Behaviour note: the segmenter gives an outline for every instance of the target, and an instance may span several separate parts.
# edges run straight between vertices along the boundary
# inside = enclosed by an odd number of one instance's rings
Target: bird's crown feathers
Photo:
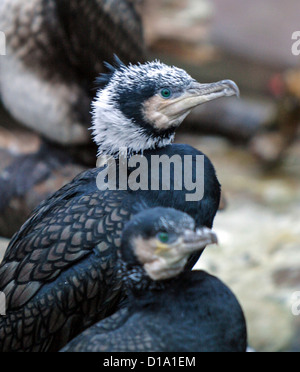
[[[108,71],[107,73],[103,73],[98,77],[97,77],[95,82],[98,89],[99,88],[104,88],[108,85],[116,71],[126,67],[126,66],[119,58],[115,53],[114,58],[114,62],[115,63],[111,64],[107,62],[104,62],[104,65]]]

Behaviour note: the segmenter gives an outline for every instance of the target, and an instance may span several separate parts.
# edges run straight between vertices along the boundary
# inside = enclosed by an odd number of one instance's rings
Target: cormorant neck
[[[141,154],[143,151],[158,148],[162,148],[174,142],[175,137],[175,133],[170,133],[170,135],[166,137],[161,137],[158,135],[149,136],[143,127],[139,125],[132,120],[128,119],[116,106],[112,100],[108,91],[106,89],[98,92],[97,96],[92,105],[93,113],[92,128],[94,140],[98,146],[98,156],[108,155],[117,158],[121,149],[127,148],[129,157],[135,154]]]
[[[127,290],[128,298],[131,304],[135,307],[147,307],[157,303],[163,302],[166,297],[169,293],[173,293],[175,288],[179,287],[182,279],[180,274],[180,276],[172,278],[165,280],[158,281],[154,281],[148,278],[147,277],[148,281],[144,281],[142,285],[132,285],[129,289],[127,285]],[[177,294],[179,297],[180,293]]]
[[[147,293],[150,292],[154,292],[163,291],[168,285],[169,280],[161,281],[155,281],[148,277],[142,266],[136,266],[132,267],[127,264],[121,259],[119,262],[120,267],[120,271],[129,297],[132,301],[136,301],[136,300],[144,302],[148,296]]]
[[[161,294],[165,294],[171,286],[171,280],[161,281],[154,281],[150,280],[148,281],[144,281],[142,285],[132,286],[126,286],[127,290],[128,298],[130,302],[136,305],[144,306],[149,304],[153,302],[153,298],[155,298]]]

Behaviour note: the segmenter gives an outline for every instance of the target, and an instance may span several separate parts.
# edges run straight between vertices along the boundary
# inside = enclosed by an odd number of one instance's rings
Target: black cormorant
[[[124,224],[134,215],[146,208],[159,207],[171,207],[185,212],[194,218],[197,227],[211,227],[220,202],[220,186],[213,166],[208,158],[204,156],[203,196],[195,201],[186,201],[186,195],[192,191],[183,181],[181,190],[177,188],[173,171],[167,179],[171,181],[168,189],[133,190],[129,188],[122,190],[100,190],[96,181],[105,168],[97,168],[83,173],[41,204],[11,241],[0,268],[0,290],[6,294],[8,316],[0,318],[0,351],[51,351],[60,349],[71,339],[91,325],[115,312],[126,295],[120,275],[116,268],[117,256]],[[230,81],[208,84],[199,84],[183,70],[157,62],[126,66],[119,62],[114,68],[110,66],[111,72],[98,80],[104,85],[99,91],[93,105],[93,131],[96,142],[99,146],[99,154],[117,157],[120,148],[127,148],[127,154],[132,155],[141,152],[149,165],[153,156],[170,159],[175,156],[183,161],[187,155],[190,160],[180,172],[180,178],[191,171],[194,181],[198,171],[198,157],[204,154],[188,145],[172,145],[175,131],[193,107],[223,96],[231,96],[239,93],[236,85]],[[199,257],[197,253],[190,260],[186,268],[191,268]],[[128,168],[129,177],[134,172],[136,168]],[[149,181],[153,177],[149,167]]]
[[[93,83],[96,76],[103,71],[103,61],[112,61],[114,52],[127,62],[141,61],[144,57],[144,43],[142,22],[138,4],[140,0],[31,0],[1,0],[0,11],[0,30],[6,35],[6,55],[0,59],[0,88],[1,98],[8,111],[21,123],[50,140],[63,145],[74,145],[91,142],[87,129],[90,123],[90,104],[93,92]]]
[[[189,216],[173,209],[155,208],[136,215],[126,226],[123,233],[121,249],[123,279],[128,292],[128,303],[126,307],[87,330],[70,342],[62,351],[69,352],[245,352],[247,345],[247,332],[243,312],[237,300],[230,290],[218,279],[202,271],[184,272],[184,268],[190,254],[194,252],[203,250],[205,246],[216,242],[216,236],[207,228],[195,230],[195,221]]]

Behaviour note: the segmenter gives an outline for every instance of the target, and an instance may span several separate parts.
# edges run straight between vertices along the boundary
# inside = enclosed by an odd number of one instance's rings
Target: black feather
[[[100,74],[100,75],[95,81],[96,89],[103,88],[105,88],[109,83],[111,79],[116,71],[126,67],[126,66],[119,58],[115,53],[114,56],[114,61],[113,65],[107,62],[103,62],[105,67],[108,71],[107,73]]]
[[[126,66],[116,54],[114,54],[114,68],[115,70],[119,70],[126,67]]]

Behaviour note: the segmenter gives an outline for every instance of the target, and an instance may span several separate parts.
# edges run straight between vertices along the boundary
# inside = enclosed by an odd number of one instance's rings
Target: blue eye
[[[164,233],[159,233],[158,235],[158,239],[161,240],[159,241],[165,244],[169,242],[169,234],[167,233],[162,232]]]
[[[165,88],[161,90],[161,96],[166,99],[170,98],[172,94],[171,90],[167,88]]]

